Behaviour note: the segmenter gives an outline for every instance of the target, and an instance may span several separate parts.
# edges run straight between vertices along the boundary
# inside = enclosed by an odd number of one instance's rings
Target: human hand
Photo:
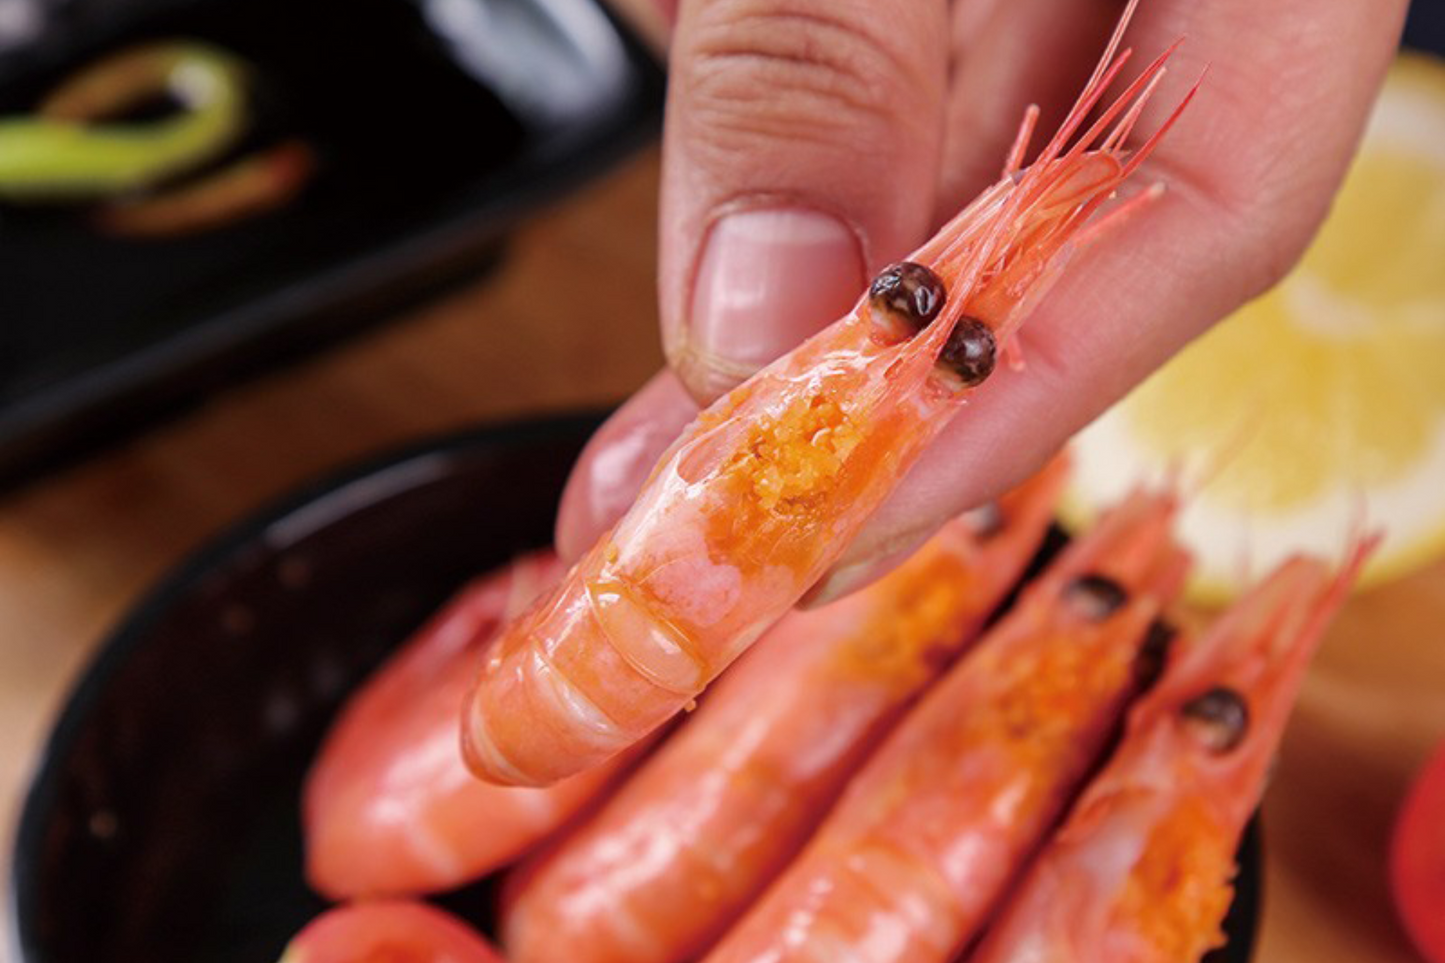
[[[849,309],[875,271],[905,255],[995,177],[1027,103],[1041,103],[1043,131],[1065,113],[1123,4],[1080,0],[681,0],[672,45],[662,193],[659,297],[669,366],[598,431],[573,472],[558,520],[557,545],[564,558],[578,555],[623,513],[667,443],[709,402]],[[1072,435],[1193,337],[1283,276],[1315,232],[1346,169],[1401,30],[1407,0],[1144,0],[1125,43],[1151,52],[1187,36],[1155,103],[1164,109],[1209,65],[1207,85],[1135,180],[1166,184],[1166,197],[1077,256],[1019,331],[1025,369],[997,371],[869,522],[813,596],[816,602],[859,586],[906,556],[950,516],[989,499],[1028,475]]]

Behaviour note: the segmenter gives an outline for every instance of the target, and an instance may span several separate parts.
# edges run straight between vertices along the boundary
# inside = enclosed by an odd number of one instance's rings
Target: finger
[[[953,67],[945,97],[942,160],[934,223],[942,223],[996,179],[1028,104],[1040,105],[1039,130],[1052,130],[1061,122],[1090,72],[1122,9],[1122,0],[955,0],[952,19]]]
[[[665,57],[671,30],[676,18],[677,0],[607,0],[607,7],[635,31],[657,55]]]
[[[1368,4],[1311,0],[1153,0],[1129,40],[1145,51],[1158,50],[1179,34],[1189,37],[1159,104],[1170,103],[1207,62],[1213,64],[1205,88],[1140,177],[1164,179],[1170,191],[1155,206],[1078,256],[1021,330],[1026,369],[998,371],[868,524],[838,565],[856,587],[877,574],[864,566],[1026,477],[1073,434],[1196,334],[1277,280],[1301,253],[1339,183],[1398,39],[1405,0]],[[817,594],[837,594],[837,586],[823,585]]]
[[[573,468],[560,503],[555,532],[556,551],[570,563],[593,545],[630,507],[647,476],[667,447],[696,416],[699,408],[672,372],[666,369],[655,376],[611,416],[591,438]]]
[[[661,204],[659,289],[664,345],[670,361],[695,397],[711,400],[849,309],[873,269],[915,247],[929,227],[938,165],[941,108],[946,70],[945,5],[935,0],[683,0],[673,41]]]

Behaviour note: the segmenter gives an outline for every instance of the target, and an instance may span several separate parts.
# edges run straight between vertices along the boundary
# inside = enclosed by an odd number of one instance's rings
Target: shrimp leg
[[[1090,215],[1114,193],[1150,152],[1179,112],[1135,150],[1122,146],[1169,53],[1158,58],[1084,132],[1079,131],[1129,57],[1118,51],[1127,13],[1097,70],[1064,124],[1029,167],[1008,172],[911,258],[881,273],[852,312],[730,393],[700,415],[661,459],[634,506],[533,610],[508,627],[482,668],[462,721],[467,762],[480,776],[504,784],[543,785],[605,759],[675,715],[807,592],[990,372],[1029,307],[1062,266]]]
[[[1179,589],[1188,560],[1168,537],[1175,501],[1165,495],[1144,495],[1110,514],[1093,533],[1074,543],[1022,596],[1010,613],[908,714],[850,784],[805,850],[706,959],[707,963],[778,963],[809,960],[829,963],[945,963],[979,931],[1005,887],[1035,848],[1103,748],[1152,655],[1147,642],[1160,605]]]
[[[598,812],[527,877],[503,918],[504,945],[517,963],[670,963],[695,957],[742,911],[792,856],[858,765],[905,706],[968,643],[1019,576],[1042,538],[1063,480],[1064,466],[1058,462],[992,509],[956,519],[900,568],[863,591],[818,611],[790,613],[706,695],[702,708]]]
[[[1130,711],[1126,734],[1112,760],[1086,790],[969,963],[1049,963],[1093,958],[1121,963],[1192,963],[1223,941],[1220,927],[1231,901],[1234,854],[1246,824],[1258,804],[1270,764],[1306,668],[1332,613],[1341,603],[1371,545],[1364,542],[1337,576],[1318,560],[1291,559],[1218,621],[1198,643],[1180,647],[1157,686]]]
[[[544,789],[503,789],[473,778],[461,761],[455,717],[468,686],[476,653],[494,636],[499,625],[562,575],[563,567],[551,553],[537,553],[467,586],[353,696],[332,728],[306,781],[303,806],[307,879],[315,889],[331,898],[432,892],[460,885],[511,859],[565,821],[612,780],[625,758]]]

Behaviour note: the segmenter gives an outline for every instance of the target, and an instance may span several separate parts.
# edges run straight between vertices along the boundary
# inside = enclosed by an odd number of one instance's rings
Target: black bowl
[[[495,263],[505,235],[520,218],[593,177],[653,138],[661,119],[664,76],[637,39],[596,0],[21,0],[39,22],[31,42],[0,48],[0,115],[27,113],[57,82],[99,57],[159,38],[194,38],[222,47],[251,64],[255,89],[254,124],[242,152],[300,137],[317,155],[316,172],[300,195],[277,211],[194,235],[139,239],[98,232],[83,209],[0,203],[0,261],[5,264],[5,323],[0,326],[0,482],[16,481],[212,391],[220,383],[332,341]]]
[[[567,471],[599,416],[587,415],[482,430],[414,448],[321,483],[238,526],[187,561],[137,608],[106,643],[72,695],[50,739],[24,808],[13,863],[13,937],[21,963],[72,963],[276,960],[286,940],[325,905],[304,885],[298,803],[304,773],[327,723],[348,691],[463,581],[522,550],[549,542],[554,511]],[[1243,849],[1239,893],[1229,923],[1230,945],[1214,962],[1247,961],[1253,938],[1260,863],[1255,833]],[[445,902],[485,927],[488,901],[472,891]]]

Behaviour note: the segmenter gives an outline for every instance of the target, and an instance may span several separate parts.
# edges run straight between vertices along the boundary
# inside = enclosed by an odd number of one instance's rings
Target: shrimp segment
[[[1178,590],[1187,564],[1168,534],[1175,501],[1167,495],[1139,496],[1107,517],[1094,532],[1076,542],[1037,580],[973,652],[936,684],[859,772],[804,851],[709,956],[706,963],[776,963],[811,960],[820,963],[942,963],[953,958],[978,931],[1001,893],[1067,802],[1114,728],[1125,702],[1138,686],[1150,628],[1162,604]]]
[[[1365,542],[1336,576],[1318,561],[1298,557],[1287,562],[1215,624],[1197,644],[1181,646],[1156,688],[1130,711],[1125,737],[1113,758],[1086,790],[1066,822],[1047,847],[970,963],[1055,963],[1089,958],[1134,963],[1186,963],[1224,942],[1220,927],[1231,901],[1237,844],[1260,799],[1267,773],[1307,666],[1332,613],[1339,607],[1373,543]]]
[[[819,611],[790,613],[726,674],[695,716],[599,811],[528,877],[502,920],[508,957],[520,963],[670,963],[695,957],[738,915],[795,852],[850,775],[901,710],[967,644],[1021,573],[1042,538],[1063,480],[1064,466],[1057,462],[990,511],[956,519],[902,566],[874,585]]]
[[[1116,53],[1128,12],[1097,71],[1062,128],[1029,167],[1003,177],[914,255],[911,275],[884,272],[852,312],[706,409],[662,458],[632,509],[570,572],[560,587],[509,628],[483,667],[462,721],[467,761],[479,776],[505,784],[544,785],[609,757],[677,713],[801,597],[838,558],[853,536],[989,373],[1029,307],[1056,274],[1091,215],[1155,147],[1162,130],[1131,152],[1121,145],[1166,58],[1153,63],[1092,128],[1070,143],[1128,56]]]
[[[327,737],[306,782],[303,807],[307,879],[316,890],[332,898],[441,891],[474,879],[520,854],[526,847],[556,828],[607,785],[624,761],[578,775],[545,790],[501,788],[475,779],[462,763],[455,719],[470,682],[476,653],[494,636],[499,625],[559,579],[564,568],[551,553],[537,553],[467,586],[353,696]]]

